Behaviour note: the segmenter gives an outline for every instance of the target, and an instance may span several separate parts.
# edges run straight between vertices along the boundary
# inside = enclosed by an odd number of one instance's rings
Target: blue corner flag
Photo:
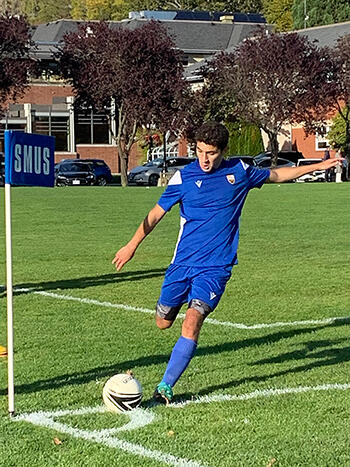
[[[21,132],[10,130],[5,130],[5,183],[12,185],[39,186],[48,187],[54,187],[54,161],[55,137]]]

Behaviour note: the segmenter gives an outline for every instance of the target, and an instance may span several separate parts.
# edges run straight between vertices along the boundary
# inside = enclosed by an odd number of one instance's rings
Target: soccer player
[[[180,203],[180,231],[172,261],[166,272],[159,299],[156,306],[156,324],[161,330],[171,327],[184,302],[188,305],[180,337],[173,348],[164,376],[156,388],[154,398],[162,402],[169,403],[173,396],[173,387],[187,367],[195,353],[201,328],[205,319],[217,306],[230,277],[233,265],[237,264],[237,252],[239,236],[239,220],[244,202],[249,191],[254,188],[261,188],[266,181],[278,183],[294,179],[317,170],[326,170],[336,165],[337,160],[329,159],[316,164],[298,167],[284,167],[276,169],[257,169],[236,158],[224,160],[224,153],[228,143],[229,134],[225,126],[216,122],[206,122],[195,133],[197,160],[174,174],[158,202],[148,214],[130,241],[116,253],[113,263],[118,271],[132,258],[138,246],[170,209],[176,204]]]

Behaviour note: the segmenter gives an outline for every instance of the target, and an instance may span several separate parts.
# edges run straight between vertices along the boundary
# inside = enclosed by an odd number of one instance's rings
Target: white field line
[[[226,321],[221,321],[208,317],[204,322],[215,325],[247,330],[253,330],[267,328],[292,327],[297,326],[331,324],[340,321],[350,320],[350,317],[335,317],[316,320],[305,320],[285,322],[260,323],[252,325],[246,325],[242,323],[237,323]],[[105,301],[100,301],[92,299],[76,297],[69,295],[53,293],[54,292],[37,291],[33,289],[21,289],[17,288],[16,291],[29,292],[35,294],[53,298],[61,300],[74,301],[86,304],[128,311],[133,311],[150,314],[155,314],[155,310],[147,309],[149,308],[136,307],[128,305],[113,303]],[[180,314],[179,317],[184,317],[184,314]]]
[[[288,394],[296,394],[321,391],[340,390],[350,390],[350,383],[342,384],[335,383],[337,384],[328,384],[313,386],[305,386],[280,388],[260,390],[256,390],[250,393],[240,394],[223,394],[203,396],[196,399],[170,404],[169,407],[176,408],[181,408],[188,405],[195,404],[235,401],[242,401],[259,398],[264,398]]]
[[[126,413],[131,420],[126,425],[116,428],[90,431],[80,429],[54,420],[60,417],[70,415],[84,415],[96,413],[102,413],[107,410],[103,407],[89,407],[76,410],[61,410],[53,412],[39,412],[24,414],[15,417],[13,421],[25,421],[43,427],[55,430],[59,432],[67,434],[76,438],[80,438],[107,446],[107,447],[120,449],[134,455],[150,458],[168,465],[180,467],[202,467],[204,465],[189,459],[181,458],[155,450],[148,449],[138,444],[133,443],[120,439],[115,436],[116,432],[135,430],[143,427],[151,423],[155,420],[155,416],[152,412],[142,409],[137,409]]]

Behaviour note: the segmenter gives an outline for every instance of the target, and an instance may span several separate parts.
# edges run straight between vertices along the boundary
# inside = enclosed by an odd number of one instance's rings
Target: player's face
[[[196,146],[196,152],[201,169],[205,172],[210,172],[214,168],[218,168],[221,163],[223,158],[224,152],[216,147],[205,143],[201,141],[197,141]]]

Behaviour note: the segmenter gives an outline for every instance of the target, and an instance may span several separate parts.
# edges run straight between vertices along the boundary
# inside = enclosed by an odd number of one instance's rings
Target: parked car
[[[163,158],[158,158],[144,164],[144,165],[133,168],[128,174],[128,183],[131,184],[157,186],[160,175],[163,169],[164,162]],[[196,160],[195,158],[183,157],[173,157],[168,159],[167,160],[167,165],[168,173],[175,173],[176,170],[184,168],[187,165]]]
[[[272,156],[268,157],[261,158],[257,161],[257,166],[264,169],[271,168],[272,166]],[[279,157],[278,156],[276,168],[283,167],[295,167],[296,164],[292,162],[289,160]]]
[[[55,166],[61,166],[61,164],[76,162],[83,163],[87,163],[91,165],[94,173],[95,179],[95,184],[101,186],[105,186],[106,184],[111,182],[113,178],[109,167],[105,161],[101,159],[64,159]]]
[[[279,151],[278,154],[278,158],[282,158],[295,163],[296,165],[298,161],[298,160],[304,158],[303,154],[301,152],[297,151]],[[258,162],[258,161],[267,157],[271,158],[272,154],[271,151],[265,151],[255,156],[256,161]]]
[[[229,159],[239,159],[246,163],[247,164],[253,166],[257,166],[257,164],[255,158],[256,157],[243,155],[238,155],[236,156],[229,156]]]
[[[307,174],[306,174],[295,180],[298,182],[313,182],[315,181],[320,182],[324,182],[325,180],[325,170],[317,170],[311,173]],[[302,166],[309,165],[317,163],[322,162],[323,159],[319,158],[307,158],[303,159],[300,159],[297,164],[297,166]]]
[[[68,162],[57,164],[55,167],[55,182],[56,186],[79,185],[94,185],[96,181],[92,164],[84,162],[77,162]]]

